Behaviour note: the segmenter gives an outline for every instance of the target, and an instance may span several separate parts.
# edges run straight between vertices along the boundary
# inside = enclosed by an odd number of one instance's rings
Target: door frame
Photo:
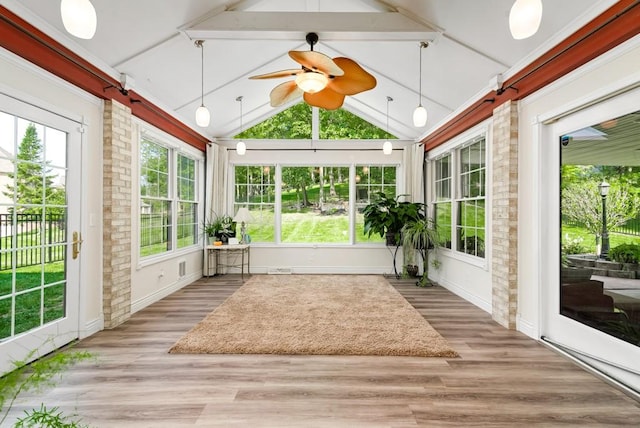
[[[73,231],[82,232],[82,149],[84,129],[81,118],[74,117],[56,112],[54,108],[45,106],[44,102],[0,86],[0,108],[7,113],[49,127],[61,130],[67,134],[67,153],[65,183],[67,198],[67,242],[65,266],[66,279],[65,312],[64,317],[7,339],[0,343],[0,375],[15,369],[14,362],[23,361],[32,361],[61,347],[79,337],[81,329],[80,325],[82,317],[80,300],[81,256],[74,260],[72,256],[72,247],[71,242]]]
[[[640,391],[640,369],[637,362],[640,361],[640,348],[560,314],[560,242],[561,236],[560,221],[560,136],[591,125],[638,110],[640,103],[639,81],[594,95],[590,100],[584,99],[578,100],[581,104],[575,103],[541,119],[539,159],[539,190],[538,195],[540,222],[540,337],[560,346],[563,350],[592,367],[631,388]]]

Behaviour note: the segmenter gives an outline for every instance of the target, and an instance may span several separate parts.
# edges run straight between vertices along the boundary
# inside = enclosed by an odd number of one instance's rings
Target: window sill
[[[466,254],[461,252],[446,248],[439,248],[436,257],[444,256],[448,258],[468,264],[482,269],[488,272],[488,262],[486,258],[482,258]]]
[[[143,260],[138,254],[138,262],[136,266],[136,270],[140,270],[146,267],[150,266],[170,260],[175,259],[179,257],[194,253],[202,253],[202,247],[200,244],[196,244],[174,251],[165,253],[158,255],[145,257]]]

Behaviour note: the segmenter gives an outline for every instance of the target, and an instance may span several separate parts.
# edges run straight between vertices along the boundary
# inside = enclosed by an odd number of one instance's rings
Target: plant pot
[[[394,246],[394,247],[398,245],[397,239],[397,235],[399,235],[395,232],[387,232],[385,236],[386,238],[386,245],[389,246]]]
[[[411,277],[417,277],[419,269],[417,265],[406,265],[405,268],[408,276]]]

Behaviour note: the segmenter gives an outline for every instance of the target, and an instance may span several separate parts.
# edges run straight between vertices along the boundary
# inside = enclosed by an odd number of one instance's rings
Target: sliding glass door
[[[543,335],[579,358],[635,389],[640,390],[640,225],[640,91],[636,90],[587,108],[547,126],[542,152],[542,246]]]

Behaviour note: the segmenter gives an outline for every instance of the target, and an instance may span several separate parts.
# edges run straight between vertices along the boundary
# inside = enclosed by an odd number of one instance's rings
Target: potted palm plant
[[[407,257],[410,262],[415,256],[415,252],[421,255],[423,262],[423,275],[416,284],[418,286],[428,286],[430,283],[428,279],[429,251],[432,248],[436,248],[439,241],[439,235],[433,219],[425,217],[414,221],[407,222],[403,227],[401,231],[403,248]],[[405,260],[405,264],[409,263]]]
[[[424,204],[420,203],[401,201],[399,199],[407,195],[399,195],[395,198],[389,197],[382,192],[375,192],[371,201],[363,210],[364,220],[364,233],[369,237],[373,234],[377,234],[386,239],[387,245],[394,246],[398,245],[401,230],[405,224],[425,218],[424,209]]]

